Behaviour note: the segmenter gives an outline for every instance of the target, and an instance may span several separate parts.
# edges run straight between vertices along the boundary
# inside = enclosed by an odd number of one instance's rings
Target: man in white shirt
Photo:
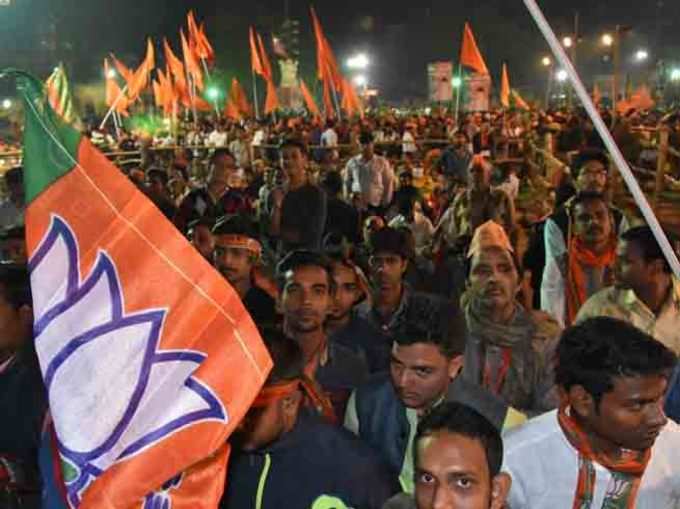
[[[413,131],[413,126],[409,125],[405,129],[402,138],[402,149],[403,155],[409,154],[414,155],[417,151],[417,147],[414,136]]]
[[[381,216],[392,201],[395,185],[394,171],[387,159],[374,153],[373,135],[369,132],[365,132],[360,135],[360,141],[362,152],[348,161],[345,170],[345,189],[349,194],[358,193],[360,197],[360,208]]]
[[[562,391],[563,403],[560,409],[541,416],[505,436],[505,458],[503,470],[511,475],[513,481],[508,503],[509,509],[589,509],[612,508],[660,509],[677,507],[680,500],[680,464],[677,459],[680,448],[680,427],[666,418],[663,408],[669,377],[677,361],[675,355],[663,345],[630,324],[608,317],[588,319],[564,332],[557,353],[556,381]]]
[[[217,123],[214,130],[209,134],[208,139],[208,145],[214,147],[226,147],[228,138],[228,133],[224,129],[224,125]]]
[[[322,133],[321,138],[321,146],[330,148],[334,149],[326,151],[331,154],[331,159],[336,159],[338,154],[336,149],[338,146],[338,136],[334,128],[334,121],[329,120],[326,125],[326,130]]]

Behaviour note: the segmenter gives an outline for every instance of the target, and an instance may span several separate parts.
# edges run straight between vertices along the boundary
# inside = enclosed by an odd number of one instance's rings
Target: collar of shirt
[[[1,363],[0,364],[0,374],[1,374],[8,370],[8,369],[14,360],[16,356],[15,355],[11,355],[10,357]]]
[[[642,308],[641,310],[655,319],[656,315],[652,312],[642,300],[640,300],[632,289],[627,289],[623,290],[619,290],[619,298],[618,298],[620,305],[626,309],[631,310],[636,307]],[[661,308],[662,313],[672,305],[674,305],[677,310],[680,310],[680,281],[674,276],[672,276],[672,290],[671,294]]]

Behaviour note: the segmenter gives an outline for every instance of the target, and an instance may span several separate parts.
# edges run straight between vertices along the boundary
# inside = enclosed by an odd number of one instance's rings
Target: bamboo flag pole
[[[254,102],[255,116],[258,121],[260,118],[259,106],[259,102],[257,88],[257,78],[255,73],[253,70],[252,75],[253,96]]]
[[[630,168],[592,101],[579,76],[547,20],[535,0],[523,0],[533,18],[552,50],[555,57],[562,67],[566,71],[575,90],[615,163],[644,218],[651,229],[671,268],[676,277],[680,278],[680,263],[677,256]]]
[[[100,131],[104,127],[111,115],[114,111],[118,104],[125,95],[129,86],[126,84],[119,94],[116,99],[111,106],[104,118],[99,127]]]

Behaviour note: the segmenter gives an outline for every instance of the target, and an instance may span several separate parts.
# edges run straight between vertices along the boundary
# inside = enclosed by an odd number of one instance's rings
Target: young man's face
[[[227,243],[222,242],[219,235],[217,238],[214,252],[215,266],[224,277],[232,284],[237,284],[250,278],[253,265],[253,256],[251,252],[244,248],[231,246]]]
[[[395,342],[392,349],[390,368],[392,383],[401,401],[406,407],[424,411],[430,409],[445,393],[451,381],[457,374],[462,364],[462,356],[457,356],[449,358],[443,354],[437,345],[430,343],[415,343],[411,345],[400,345]]]
[[[587,431],[608,444],[627,449],[641,451],[651,448],[667,420],[663,409],[668,380],[659,374],[635,377],[615,377],[613,390],[603,394],[598,406],[589,395],[578,395],[583,390],[579,385],[569,391],[570,402]]]
[[[415,496],[418,509],[502,509],[510,487],[510,477],[506,474],[500,474],[492,479],[488,466],[485,449],[480,441],[444,430],[422,437],[417,443],[415,471]]]
[[[281,152],[281,161],[280,159],[281,166],[286,176],[290,179],[298,179],[305,175],[306,167],[306,157],[300,149],[299,147],[288,146],[283,148]]]
[[[379,252],[370,257],[371,274],[374,285],[380,290],[389,290],[401,284],[403,276],[406,270],[408,262],[398,254],[387,252]]]
[[[588,191],[602,193],[605,189],[607,181],[607,174],[606,169],[603,163],[595,160],[590,160],[581,169],[575,183],[575,186],[579,192]]]
[[[511,255],[508,251],[498,248],[487,248],[479,251],[472,257],[469,279],[470,285],[478,291],[482,302],[486,308],[493,309],[505,308],[513,304],[519,288],[519,276]]]
[[[213,257],[214,243],[214,237],[210,229],[207,225],[196,225],[193,230],[192,239],[192,243],[194,246],[200,253],[203,257],[211,261]]]
[[[331,301],[329,319],[336,320],[341,320],[347,317],[359,300],[361,293],[359,286],[358,276],[354,270],[342,263],[336,262],[333,266],[332,275],[335,285],[335,291]]]
[[[287,326],[294,332],[306,333],[320,329],[323,325],[329,310],[331,297],[331,291],[327,272],[321,267],[312,265],[299,267],[288,272],[285,277],[286,279],[281,298],[281,306]]]
[[[13,352],[19,349],[23,343],[27,340],[30,334],[32,323],[32,314],[28,306],[18,309],[8,302],[1,290],[0,292],[0,354],[6,352]]]
[[[620,240],[617,246],[616,260],[614,272],[616,286],[620,288],[629,289],[636,291],[647,286],[654,280],[655,266],[657,262],[650,263],[644,258],[641,248],[634,242],[629,242],[624,240]]]
[[[485,163],[480,164],[476,163],[471,165],[468,171],[468,184],[471,189],[476,190],[487,190],[490,184],[491,173],[491,169],[489,165]]]
[[[600,200],[589,200],[578,204],[574,208],[574,234],[580,238],[586,246],[595,246],[603,244],[610,238],[612,231],[611,217],[608,207],[604,201]]]

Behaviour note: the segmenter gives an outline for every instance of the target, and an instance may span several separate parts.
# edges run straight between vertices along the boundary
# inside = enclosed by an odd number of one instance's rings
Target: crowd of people
[[[616,201],[614,172],[601,140],[583,112],[501,112],[466,114],[459,120],[438,111],[422,114],[380,113],[364,118],[322,122],[300,117],[264,121],[187,123],[179,134],[88,134],[234,288],[270,351],[275,366],[256,400],[231,440],[233,449],[221,504],[224,509],[353,509],[442,508],[509,509],[614,508],[664,509],[680,507],[680,285],[650,229],[633,210]],[[43,479],[38,461],[47,402],[32,342],[32,306],[23,226],[24,196],[21,167],[5,172],[6,199],[0,206],[0,403],[4,422],[0,438],[0,507],[38,507]],[[670,146],[680,148],[680,118],[634,112],[611,121],[614,138],[641,178],[656,165],[655,129],[662,125],[670,129]],[[672,186],[680,168],[669,158],[666,184]]]

